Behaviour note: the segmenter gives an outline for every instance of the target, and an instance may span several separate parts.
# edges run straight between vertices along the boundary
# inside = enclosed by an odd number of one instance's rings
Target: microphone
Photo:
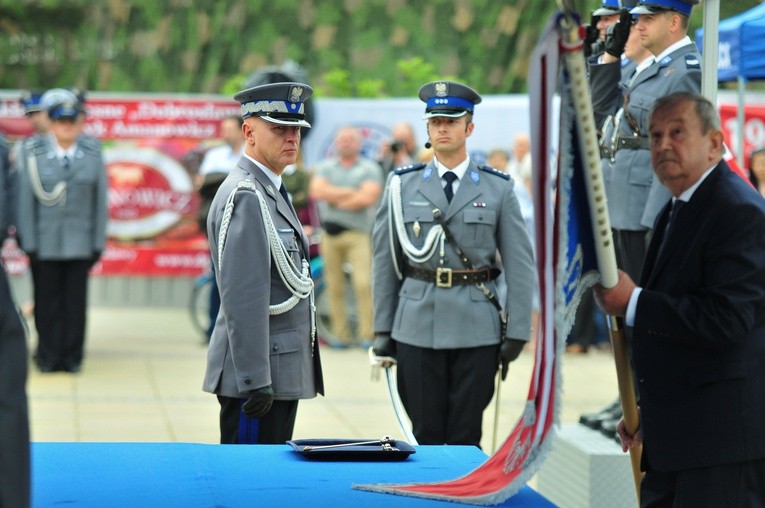
[[[430,140],[428,140],[424,145],[424,146],[426,149],[430,149],[432,146],[430,142]]]

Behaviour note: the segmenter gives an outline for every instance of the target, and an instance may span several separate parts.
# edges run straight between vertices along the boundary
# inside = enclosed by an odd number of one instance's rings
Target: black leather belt
[[[650,149],[650,142],[648,138],[640,136],[627,137],[623,137],[619,136],[617,139],[616,148],[617,151],[623,149]]]
[[[414,267],[406,265],[404,269],[404,276],[433,283],[438,287],[450,288],[454,285],[470,285],[489,281],[496,277],[490,269],[486,268],[475,270],[454,270],[450,268],[439,268],[435,270]]]
[[[650,149],[650,140],[646,137],[620,137],[617,137],[617,139],[614,152],[611,149],[611,143],[605,142],[600,147],[600,155],[601,159],[612,159],[617,151],[621,149],[646,149],[646,150]]]

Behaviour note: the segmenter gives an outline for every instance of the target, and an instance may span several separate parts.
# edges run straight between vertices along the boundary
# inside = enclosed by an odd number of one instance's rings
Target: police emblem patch
[[[289,102],[294,102],[292,103],[300,102],[300,100],[304,90],[304,88],[300,86],[292,86],[289,91]]]

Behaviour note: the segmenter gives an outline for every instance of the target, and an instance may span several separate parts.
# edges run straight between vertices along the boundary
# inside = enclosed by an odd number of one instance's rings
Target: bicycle
[[[213,270],[209,269],[197,277],[194,282],[189,302],[189,310],[192,323],[194,327],[203,337],[205,341],[209,340],[207,334],[210,323],[210,314],[209,310],[210,302],[210,293],[215,280]]]

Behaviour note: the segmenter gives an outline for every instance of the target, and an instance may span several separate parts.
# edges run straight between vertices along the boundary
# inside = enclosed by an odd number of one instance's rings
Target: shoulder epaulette
[[[80,148],[81,148],[85,151],[91,152],[100,153],[102,148],[101,142],[97,138],[87,135],[83,135],[78,138],[77,142]]]
[[[402,175],[411,172],[420,170],[426,167],[428,165],[424,163],[417,163],[413,164],[393,169],[393,172],[398,175]]]
[[[685,61],[687,69],[700,69],[700,63],[698,55],[691,53],[685,55]]]
[[[46,153],[49,148],[49,144],[47,138],[39,135],[35,135],[26,139],[24,142],[24,148],[27,153],[36,155]]]
[[[506,180],[510,180],[510,175],[504,172],[498,170],[492,167],[485,165],[481,165],[483,166],[479,166],[479,169],[483,171],[500,177]]]

